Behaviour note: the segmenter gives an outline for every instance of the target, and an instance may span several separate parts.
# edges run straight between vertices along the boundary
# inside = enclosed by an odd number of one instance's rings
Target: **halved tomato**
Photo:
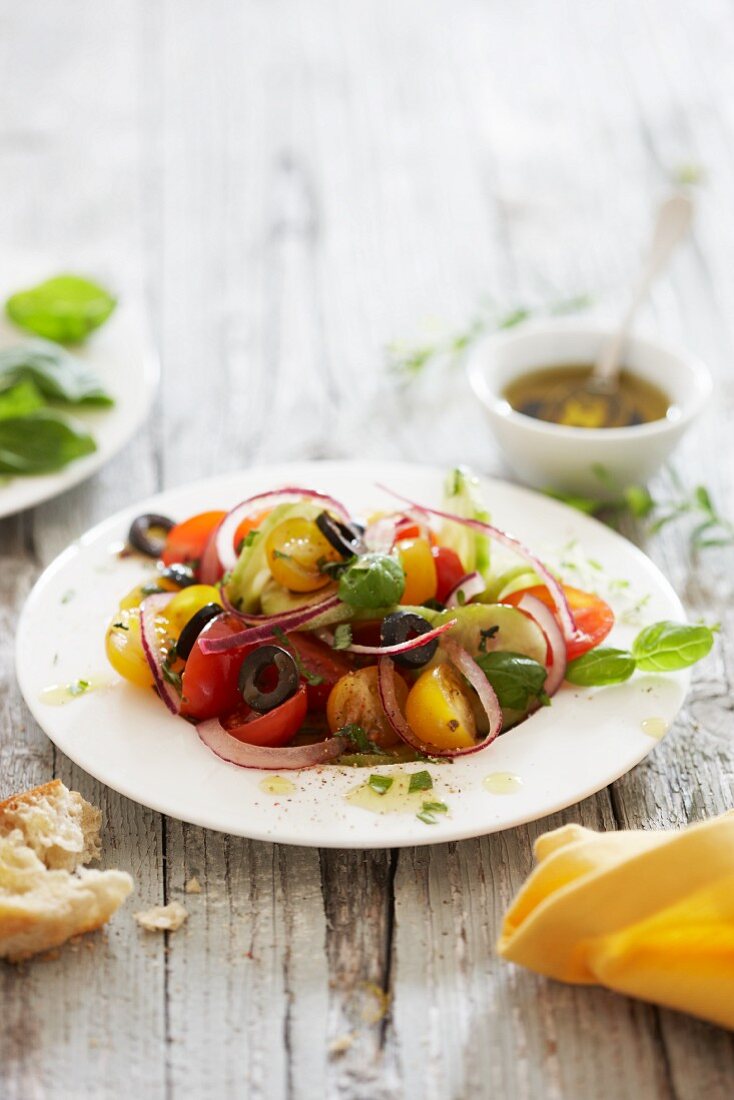
[[[238,686],[238,677],[243,658],[255,646],[247,645],[222,653],[204,655],[201,651],[200,644],[202,637],[217,638],[237,633],[242,630],[242,621],[234,615],[224,612],[205,626],[195,643],[186,662],[182,678],[182,715],[199,721],[234,711],[242,701]]]
[[[193,516],[173,527],[167,535],[165,548],[161,558],[165,565],[180,563],[198,565],[211,536],[227,513],[223,511],[210,511]]]
[[[289,644],[300,659],[305,670],[315,678],[319,679],[318,683],[306,681],[307,687],[308,709],[312,711],[324,711],[331,690],[336,682],[353,668],[352,662],[344,655],[305,633],[294,632],[287,636]]]
[[[432,550],[437,576],[436,600],[444,604],[446,599],[466,574],[464,567],[458,554],[452,548],[440,546],[434,546]]]
[[[608,604],[595,594],[586,592],[563,584],[563,589],[574,617],[578,630],[577,637],[566,644],[568,661],[573,660],[600,644],[607,636],[613,627],[615,620],[614,612]],[[555,604],[547,588],[543,584],[514,592],[503,598],[502,602],[516,607],[524,595],[534,596],[547,605],[551,610],[555,610]]]
[[[221,724],[234,737],[249,744],[273,747],[281,747],[288,743],[298,731],[305,718],[307,710],[307,692],[305,683],[301,683],[294,695],[272,710],[263,714],[254,711],[243,702],[234,711],[220,719]]]

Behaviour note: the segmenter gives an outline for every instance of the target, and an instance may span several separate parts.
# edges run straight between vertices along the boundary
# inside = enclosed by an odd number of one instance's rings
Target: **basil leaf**
[[[104,323],[115,308],[116,301],[105,289],[84,278],[67,273],[47,280],[34,287],[14,294],[6,301],[6,311],[11,320],[21,327],[46,338],[64,343],[77,343],[82,341],[95,329]]]
[[[405,586],[405,576],[402,566],[396,559],[384,554],[369,553],[363,555],[347,568],[340,578],[338,594],[342,601],[358,608],[377,609],[393,606],[398,603],[403,594]]]
[[[45,403],[43,397],[34,383],[30,381],[25,381],[13,386],[4,392],[0,391],[0,419],[21,417],[33,412],[37,409],[43,407]]]
[[[636,660],[628,651],[609,647],[597,647],[568,663],[565,676],[568,682],[581,686],[604,686],[623,682],[631,677],[636,667]]]
[[[545,667],[533,659],[522,654],[509,651],[495,651],[487,653],[478,653],[474,658],[485,674],[495,692],[502,709],[522,711],[526,710],[532,700],[538,698],[542,703],[544,694],[544,686],[547,674]]]
[[[60,346],[44,340],[35,340],[23,345],[0,350],[0,390],[6,390],[24,381],[32,381],[44,397],[74,404],[108,406],[114,403],[92,371],[78,358]]]
[[[96,450],[96,445],[91,436],[51,409],[39,409],[29,415],[0,419],[0,473],[11,474],[35,474],[49,472],[60,469],[72,461]]]
[[[430,790],[433,788],[433,781],[429,771],[423,771],[415,772],[410,774],[408,793],[411,794],[419,791]]]
[[[714,638],[713,631],[704,625],[681,624],[671,621],[662,621],[643,629],[633,643],[632,652],[636,660],[638,668],[643,671],[673,671],[689,667],[707,655],[712,647]]]

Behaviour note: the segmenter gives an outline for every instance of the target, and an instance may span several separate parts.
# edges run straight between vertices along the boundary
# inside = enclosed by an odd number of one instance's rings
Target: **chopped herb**
[[[430,813],[425,811],[420,812],[415,815],[419,820],[428,825],[432,825],[437,823],[437,819],[434,815]]]
[[[415,772],[410,775],[408,793],[411,794],[421,791],[433,789],[433,781],[429,771],[423,771]]]
[[[66,604],[72,600],[75,597],[76,593],[74,589],[68,589],[62,596],[60,601],[62,604]]]
[[[252,529],[241,539],[236,548],[236,551],[239,556],[243,549],[252,545],[260,533],[258,529]]]
[[[89,681],[80,679],[69,684],[67,688],[70,695],[74,696],[78,696],[88,691],[91,685]]]
[[[499,625],[492,625],[491,627],[484,629],[480,629],[480,639],[478,648],[480,653],[486,653],[487,642],[495,637],[499,630]]]
[[[276,547],[271,551],[273,559],[292,561],[293,560],[292,556],[286,553],[279,551]]]
[[[129,626],[120,621],[113,623],[113,627],[120,630],[129,631]]]
[[[383,796],[392,786],[394,781],[393,778],[376,774],[371,774],[368,780],[368,786],[376,793]]]
[[[358,560],[357,555],[353,555],[346,559],[338,561],[332,561],[323,557],[318,559],[317,564],[319,572],[337,581],[349,567]]]
[[[334,633],[334,638],[332,646],[335,650],[346,650],[352,645],[352,629],[349,623],[343,623],[336,626]]]
[[[422,806],[423,812],[435,814],[438,813],[448,813],[448,808],[446,804],[440,801],[425,801]]]
[[[147,596],[160,593],[162,590],[157,583],[151,582],[141,586],[141,595]]]
[[[357,724],[351,723],[342,727],[336,732],[335,736],[341,736],[352,742],[358,751],[362,753],[373,754],[385,756],[391,755],[371,740],[370,740],[365,730]]]

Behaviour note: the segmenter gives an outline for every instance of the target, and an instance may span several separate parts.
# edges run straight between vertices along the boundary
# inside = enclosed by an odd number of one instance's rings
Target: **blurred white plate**
[[[117,306],[109,320],[80,347],[71,347],[71,351],[90,366],[115,401],[115,405],[105,409],[80,409],[69,407],[68,416],[82,424],[93,436],[97,445],[97,451],[71,463],[58,472],[42,475],[0,478],[0,518],[34,506],[56,496],[91,476],[126,444],[146,418],[155,395],[158,379],[158,364],[147,337],[142,316],[137,308],[123,300]],[[34,335],[16,327],[5,317],[3,304],[10,293],[45,278],[43,274],[35,279],[14,281],[0,291],[0,348],[15,346],[34,339]],[[42,268],[48,275],[62,269],[57,266]]]
[[[445,800],[450,811],[434,825],[425,825],[413,812],[377,815],[346,802],[343,795],[368,778],[369,771],[334,766],[287,774],[296,787],[291,795],[266,795],[259,785],[267,773],[240,769],[217,758],[201,743],[190,723],[169,714],[154,694],[121,682],[106,664],[103,635],[120,597],[147,573],[140,559],[115,556],[135,514],[153,511],[181,519],[203,510],[226,508],[254,492],[289,484],[315,487],[334,494],[357,513],[391,506],[391,500],[375,486],[379,481],[426,503],[439,504],[444,471],[401,463],[306,463],[271,467],[229,475],[159,494],[103,522],[66,550],[42,575],[28,600],[19,623],[16,654],[18,679],[32,713],[57,746],[82,768],[127,797],[176,818],[214,829],[260,840],[331,847],[372,848],[435,843],[481,835],[536,819],[592,795],[637,764],[657,743],[641,726],[650,717],[670,723],[683,703],[688,675],[638,676],[624,684],[604,689],[561,688],[551,704],[480,753],[443,765],[395,765],[379,771],[412,771],[427,767],[435,779],[431,798]],[[612,580],[629,582],[617,590],[645,597],[644,622],[685,617],[677,596],[655,566],[633,545],[595,521],[556,502],[504,482],[484,480],[484,493],[495,522],[509,529],[552,563],[582,552]],[[41,700],[43,689],[80,680],[102,681],[110,686],[81,695],[65,706],[51,706]],[[509,772],[523,780],[514,794],[492,794],[483,783],[494,772]],[[640,626],[617,622],[611,643],[628,644]]]

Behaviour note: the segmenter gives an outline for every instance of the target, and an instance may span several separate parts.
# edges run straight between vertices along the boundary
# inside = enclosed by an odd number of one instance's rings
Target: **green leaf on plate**
[[[31,381],[23,381],[4,391],[0,391],[0,419],[25,416],[44,406],[45,401],[37,386]]]
[[[6,313],[17,325],[40,336],[63,343],[77,343],[82,341],[95,329],[104,323],[115,308],[116,300],[103,288],[89,280],[72,274],[63,274],[47,280],[32,288],[15,293],[6,302]]]
[[[21,382],[28,381],[33,383],[45,398],[80,405],[111,406],[114,402],[96,376],[83,361],[57,344],[42,340],[34,340],[26,344],[0,350],[0,390],[7,390]]]
[[[639,670],[659,672],[673,671],[689,667],[707,655],[713,645],[714,631],[705,625],[684,624],[668,621],[662,621],[643,629],[633,643],[632,651]]]
[[[51,472],[62,468],[70,462],[96,450],[96,444],[90,435],[54,410],[46,408],[37,410],[24,416],[0,419],[0,474],[37,474]]]

